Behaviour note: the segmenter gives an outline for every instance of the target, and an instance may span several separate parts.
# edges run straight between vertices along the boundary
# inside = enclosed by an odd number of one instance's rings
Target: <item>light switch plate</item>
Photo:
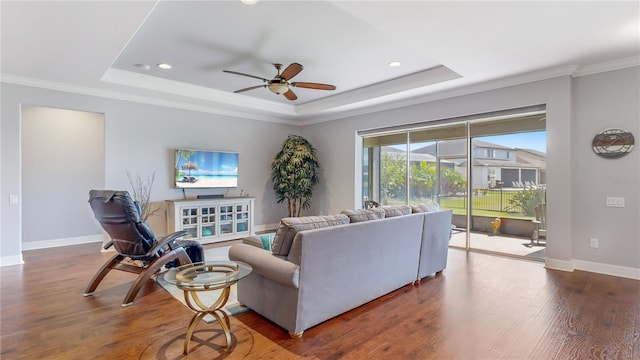
[[[624,208],[625,206],[625,198],[621,197],[607,197],[606,202],[607,207],[613,207]]]
[[[18,196],[16,195],[9,195],[9,204],[13,205],[18,204]]]

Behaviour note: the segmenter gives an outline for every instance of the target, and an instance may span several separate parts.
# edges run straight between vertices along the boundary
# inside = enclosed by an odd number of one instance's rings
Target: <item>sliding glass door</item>
[[[471,147],[470,152],[473,176],[471,209],[472,231],[469,247],[476,250],[533,258],[543,260],[545,256],[545,248],[532,241],[536,230],[535,208],[546,202],[546,175],[546,117],[544,113],[508,118],[470,122],[469,129]]]
[[[533,243],[529,240],[535,231],[536,221],[534,208],[545,201],[546,149],[545,115],[543,111],[524,115],[454,122],[445,125],[417,128],[409,128],[383,134],[371,134],[363,137],[363,199],[376,201],[383,205],[418,204],[434,201],[438,203],[441,209],[451,209],[453,213],[451,246],[521,256],[526,256],[541,249],[532,249]]]

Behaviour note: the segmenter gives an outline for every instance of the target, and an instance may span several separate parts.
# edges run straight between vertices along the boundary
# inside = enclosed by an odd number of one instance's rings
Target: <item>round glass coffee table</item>
[[[227,348],[231,347],[230,322],[229,317],[223,309],[229,297],[231,286],[251,273],[252,267],[246,263],[234,261],[210,261],[190,264],[171,269],[163,274],[165,281],[174,284],[184,291],[185,302],[195,313],[190,322],[186,335],[184,347],[184,354],[189,354],[190,341],[196,326],[206,315],[211,314],[221,326],[225,335]],[[199,296],[199,292],[217,290],[221,290],[220,294],[213,304],[209,305],[204,303]]]

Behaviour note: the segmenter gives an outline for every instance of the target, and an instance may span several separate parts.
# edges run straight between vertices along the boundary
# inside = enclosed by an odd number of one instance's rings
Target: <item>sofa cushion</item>
[[[350,223],[354,223],[371,220],[381,219],[385,217],[385,212],[380,208],[374,208],[370,209],[357,209],[345,210],[341,211],[341,214],[346,215],[350,219]]]
[[[407,215],[412,213],[412,209],[411,206],[407,205],[394,205],[392,206],[383,206],[379,209],[383,209],[385,213],[385,218],[387,218],[397,216]]]
[[[289,252],[294,238],[297,232],[305,230],[321,228],[349,223],[349,217],[342,214],[335,215],[317,216],[298,217],[282,218],[271,245],[271,250],[274,255],[286,256]]]
[[[419,213],[428,212],[439,211],[440,207],[438,203],[436,202],[430,201],[429,203],[416,205],[411,206],[413,214],[414,213]]]

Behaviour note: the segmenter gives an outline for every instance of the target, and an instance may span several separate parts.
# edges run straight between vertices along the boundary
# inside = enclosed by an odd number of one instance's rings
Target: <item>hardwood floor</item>
[[[450,249],[448,267],[441,275],[425,279],[419,287],[406,286],[382,298],[307,330],[301,339],[291,339],[287,332],[251,311],[232,317],[231,322],[235,346],[226,352],[223,348],[224,338],[217,325],[197,325],[191,355],[181,356],[184,337],[191,312],[153,282],[146,283],[133,306],[121,309],[120,304],[134,275],[115,271],[108,275],[92,297],[83,297],[82,292],[90,278],[109,255],[99,252],[99,243],[24,252],[25,265],[1,267],[1,306],[0,359],[18,359],[209,359],[213,358],[250,359],[640,359],[640,281],[577,271],[573,273],[546,270],[541,263],[517,260]]]

